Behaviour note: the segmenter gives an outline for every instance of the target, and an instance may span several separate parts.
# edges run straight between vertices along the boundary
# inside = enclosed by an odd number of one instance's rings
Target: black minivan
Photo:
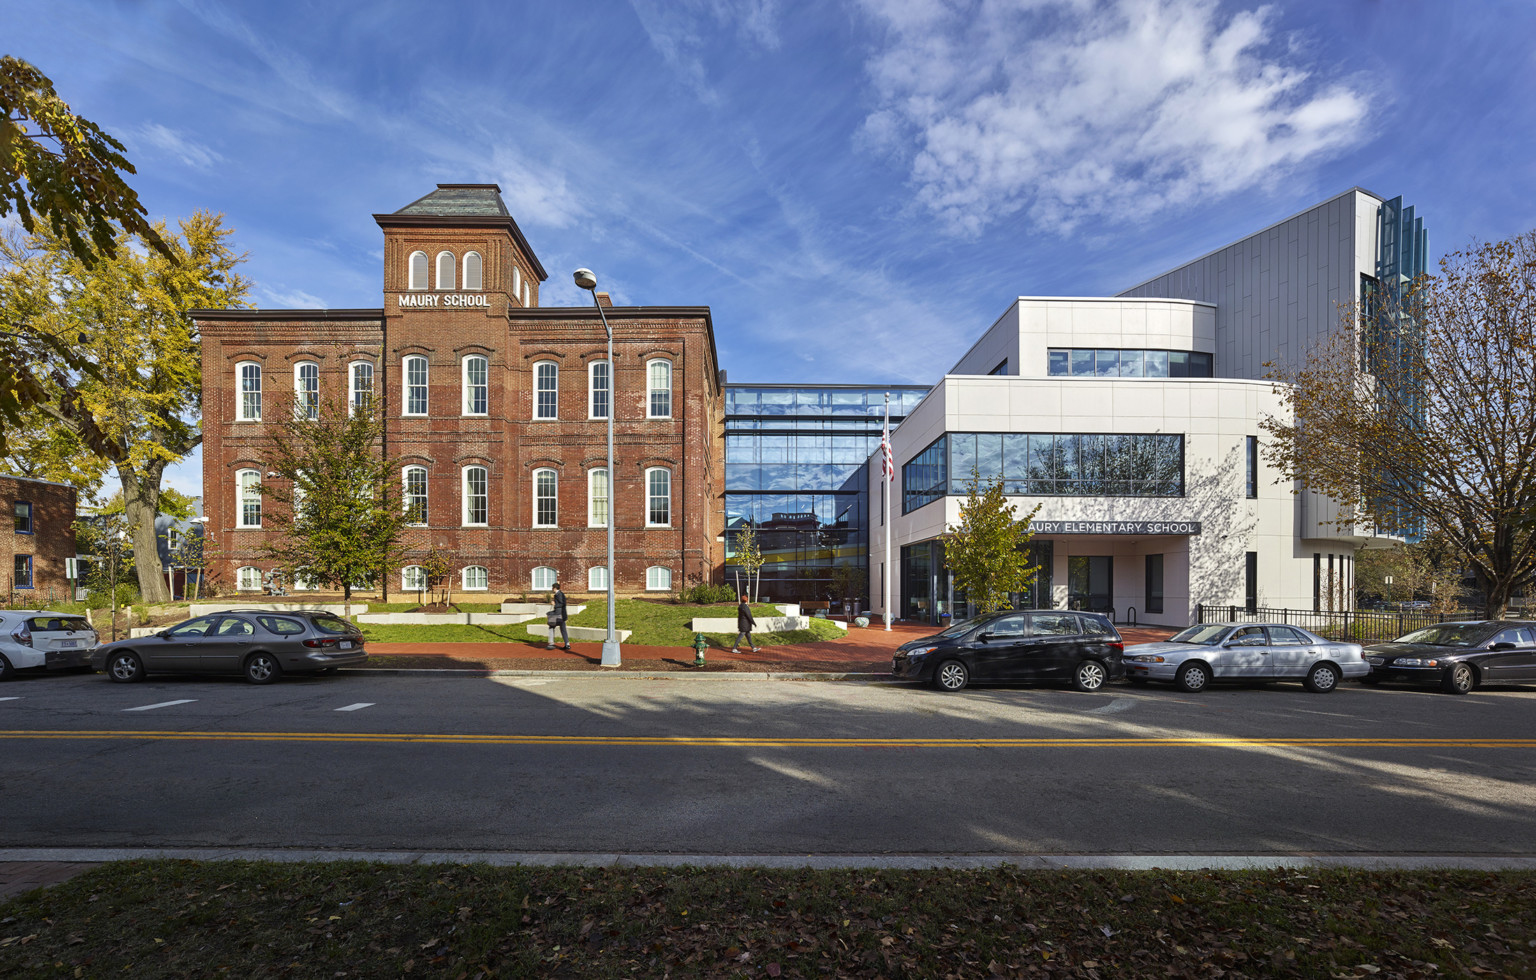
[[[959,691],[972,682],[1031,681],[1067,681],[1080,691],[1098,691],[1109,681],[1124,677],[1123,639],[1107,617],[1095,613],[1044,609],[998,612],[963,621],[935,635],[901,645],[894,657],[892,671],[896,678],[929,681],[943,691]]]

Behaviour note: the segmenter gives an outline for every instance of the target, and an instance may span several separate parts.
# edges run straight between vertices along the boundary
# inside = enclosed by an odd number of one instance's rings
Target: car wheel
[[[140,658],[134,653],[127,651],[122,651],[113,654],[106,662],[106,672],[112,681],[120,683],[128,683],[140,681],[144,678],[145,672]]]
[[[1208,687],[1212,679],[1210,669],[1202,663],[1187,663],[1178,670],[1176,677],[1176,685],[1182,690],[1188,693],[1200,693]]]
[[[1073,675],[1073,685],[1078,691],[1089,692],[1098,691],[1104,686],[1108,679],[1107,671],[1101,663],[1095,660],[1085,660],[1078,665]]]
[[[1463,663],[1458,663],[1449,668],[1442,677],[1441,684],[1442,690],[1448,693],[1462,695],[1469,693],[1476,685],[1475,673],[1470,665]]]
[[[939,665],[936,671],[934,681],[936,686],[941,690],[951,692],[959,691],[966,687],[969,677],[968,670],[963,663],[957,660],[949,660]]]
[[[1339,669],[1330,663],[1320,663],[1313,666],[1304,679],[1304,685],[1306,689],[1314,693],[1329,693],[1337,688],[1340,678]]]
[[[9,661],[2,655],[0,655],[0,682],[12,679],[14,671]]]
[[[259,652],[249,656],[244,663],[244,675],[247,681],[253,684],[267,684],[277,680],[281,673],[281,669],[275,657],[269,653]]]

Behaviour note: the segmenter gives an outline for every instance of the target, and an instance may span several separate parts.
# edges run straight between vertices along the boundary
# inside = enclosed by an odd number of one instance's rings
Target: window
[[[427,470],[420,466],[409,466],[404,469],[403,478],[404,506],[410,524],[418,526],[428,525],[428,505]]]
[[[552,589],[557,579],[557,575],[555,569],[545,566],[538,566],[532,570],[532,589],[542,591]]]
[[[239,388],[239,398],[236,419],[243,421],[259,421],[261,417],[261,366],[254,362],[242,362],[236,365]]]
[[[1145,608],[1146,613],[1163,613],[1164,583],[1163,554],[1153,554],[1145,556]]]
[[[409,275],[408,288],[412,290],[424,290],[428,288],[428,274],[429,264],[427,254],[422,251],[416,251],[411,254],[409,261]]]
[[[520,298],[521,294],[521,276],[520,269],[514,265],[513,272],[513,276],[512,293],[514,298]]]
[[[16,589],[29,589],[33,587],[33,556],[20,554],[14,556],[14,574],[12,587]]]
[[[373,394],[374,376],[374,365],[368,362],[358,361],[350,364],[349,377],[349,405],[353,413],[370,411]]]
[[[646,587],[648,591],[667,591],[671,589],[671,569],[661,566],[649,566],[647,570]]]
[[[427,579],[424,569],[417,565],[410,565],[401,569],[401,585],[403,591],[421,591],[427,588]]]
[[[1256,552],[1245,552],[1245,604],[1247,613],[1256,614],[1258,606],[1258,556]]]
[[[1124,349],[1048,349],[1048,372],[1049,376],[1174,378],[1181,377],[1213,377],[1213,359],[1210,353],[1187,351]]]
[[[1308,637],[1287,626],[1269,626],[1268,629],[1270,645],[1308,645],[1312,642]]]
[[[670,470],[659,468],[646,469],[647,515],[646,526],[653,527],[670,526]]]
[[[242,591],[256,591],[261,589],[262,583],[262,574],[260,569],[253,566],[241,566],[237,572],[237,588]],[[208,624],[211,625],[211,617]]]
[[[33,527],[32,506],[31,502],[17,500],[15,504],[15,532],[19,534],[33,534]]]
[[[312,362],[300,362],[295,365],[295,402],[294,411],[297,418],[313,420],[318,419],[319,400],[319,364]]]
[[[588,574],[588,592],[606,592],[608,587],[607,580],[607,566],[597,566],[589,569]]]
[[[588,527],[606,527],[608,522],[609,502],[608,471],[604,468],[597,468],[588,472]]]
[[[558,366],[553,361],[541,361],[534,364],[535,384],[535,393],[534,418],[538,420],[552,420],[557,418],[558,406]]]
[[[428,362],[426,357],[416,355],[405,357],[403,364],[405,377],[403,414],[408,415],[426,415],[428,410]]]
[[[463,471],[463,523],[467,526],[486,526],[488,522],[488,470],[481,466],[466,466]]]
[[[534,484],[534,504],[533,527],[555,527],[557,523],[556,470],[544,468],[535,470],[533,474]]]
[[[262,526],[262,499],[260,491],[260,471],[252,469],[244,469],[237,472],[237,527],[254,528]]]
[[[1246,471],[1245,478],[1246,496],[1251,499],[1258,497],[1258,455],[1257,446],[1258,440],[1256,436],[1247,436],[1245,441]]]
[[[1080,632],[1080,621],[1078,617],[1069,613],[1036,613],[1030,617],[1031,636],[1062,635],[1074,635]]]
[[[463,265],[463,289],[477,291],[482,289],[482,260],[478,252],[470,251],[465,254]]]
[[[1312,588],[1313,604],[1313,612],[1321,612],[1322,577],[1321,568],[1321,553],[1313,553],[1313,584]]]
[[[462,574],[462,581],[463,589],[467,591],[488,591],[488,570],[482,566],[472,565],[464,568]]]
[[[528,282],[525,280],[522,287],[522,302],[524,307],[528,307],[531,306],[531,295]]]
[[[1006,375],[1007,373],[1008,360],[1006,358],[987,373],[990,375]]]
[[[257,620],[266,631],[279,635],[298,635],[306,632],[306,627],[298,621],[279,617],[263,616],[258,616]],[[298,588],[296,583],[294,588]]]
[[[465,415],[486,415],[488,410],[488,360],[485,356],[474,355],[464,358],[463,377],[464,403],[463,410]]]
[[[610,377],[608,361],[594,361],[589,366],[589,389],[590,393],[589,410],[589,419],[604,419],[608,417],[610,402]]]
[[[318,590],[318,586],[315,580],[302,574],[296,572],[292,577],[292,584],[291,586],[294,591],[314,591]]]
[[[452,252],[444,251],[438,254],[436,261],[436,290],[453,290],[456,284],[455,265],[455,258]]]
[[[662,359],[654,359],[648,362],[647,369],[649,398],[648,403],[648,418],[671,418],[672,372],[672,362]]]

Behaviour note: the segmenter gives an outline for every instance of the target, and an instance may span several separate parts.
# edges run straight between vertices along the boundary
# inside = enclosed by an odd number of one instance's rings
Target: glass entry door
[[[1069,608],[1109,613],[1113,613],[1112,560],[1111,556],[1071,556],[1068,561],[1069,585]]]

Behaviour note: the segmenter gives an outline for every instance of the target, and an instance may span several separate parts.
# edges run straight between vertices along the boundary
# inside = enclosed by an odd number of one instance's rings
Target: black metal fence
[[[1253,622],[1283,623],[1297,626],[1330,639],[1367,643],[1392,640],[1415,630],[1442,622],[1483,618],[1481,611],[1459,610],[1448,613],[1438,613],[1427,611],[1317,611],[1258,607],[1252,610],[1242,605],[1202,605],[1197,605],[1196,623]]]

